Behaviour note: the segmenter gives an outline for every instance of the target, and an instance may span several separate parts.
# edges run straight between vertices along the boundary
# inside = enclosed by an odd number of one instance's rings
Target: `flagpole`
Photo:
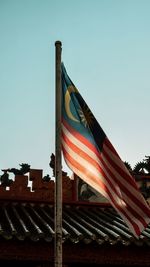
[[[56,41],[55,44],[55,53],[56,67],[55,65],[56,76],[55,85],[56,83],[55,100],[55,110],[56,114],[55,131],[55,242],[55,252],[54,250],[55,256],[55,267],[62,267],[62,174],[61,165],[62,167],[61,160],[61,45],[62,45],[60,41]]]

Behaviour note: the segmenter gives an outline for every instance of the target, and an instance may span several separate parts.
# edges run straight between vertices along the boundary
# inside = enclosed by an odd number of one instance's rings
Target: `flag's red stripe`
[[[105,139],[105,143],[113,153],[117,156],[118,156],[119,159],[120,157],[115,149],[107,137]]]
[[[124,193],[125,192],[141,209],[148,215],[146,216],[150,216],[150,210],[148,206],[143,202],[145,202],[144,198],[142,198],[141,194],[138,189],[136,183],[135,184],[134,188],[137,192],[137,195],[133,194],[132,192],[128,190],[128,185],[126,186],[121,183],[121,179],[123,178],[124,172],[123,173],[119,167],[115,164],[114,163],[106,152],[103,152],[104,156],[106,157],[112,168],[114,168],[118,173],[121,177],[117,178],[112,172],[103,160],[104,159],[101,159],[105,167],[106,167],[114,181],[117,183]]]
[[[105,175],[105,177],[110,184],[111,188],[112,187],[112,183],[114,180],[114,184],[119,185],[119,187],[121,194],[119,195],[118,196],[125,202],[128,207],[128,211],[129,209],[131,213],[134,214],[135,217],[138,217],[141,222],[144,226],[147,226],[147,222],[144,220],[143,216],[144,212],[146,212],[146,217],[147,215],[147,210],[145,211],[145,206],[143,202],[143,206],[140,201],[141,200],[136,199],[135,196],[136,195],[133,195],[124,187],[116,180],[116,177],[107,166],[103,160],[102,158],[102,163],[108,174],[108,180]],[[131,201],[133,201],[138,208],[141,208],[141,212],[136,210],[132,205],[133,204],[129,202]],[[137,194],[140,198],[140,195],[138,191],[137,190]],[[129,200],[127,199],[127,195],[128,197],[131,200]],[[110,181],[111,178],[111,183]],[[148,211],[150,212],[149,209]],[[142,211],[142,215],[141,213]]]
[[[124,179],[125,181],[124,185],[123,183],[124,182],[120,183],[120,178],[118,178],[115,180],[118,184],[119,182],[119,185],[127,188],[127,190],[130,185],[131,189],[133,186],[134,190],[138,191],[138,188],[136,183],[133,179],[132,181],[132,176],[131,179],[132,183],[131,185],[129,180],[128,183],[125,179],[127,179],[131,176],[127,176],[129,175],[123,171],[122,170],[118,165],[114,163],[114,162],[105,150],[104,149],[102,155],[103,153],[103,155],[109,163],[112,169],[113,169],[118,173],[122,180],[123,181]],[[102,156],[101,159],[102,161]]]
[[[69,147],[79,155],[86,160],[96,168],[97,170],[102,172],[102,169],[101,169],[99,164],[92,158],[87,153],[82,150],[70,140],[64,132],[62,132],[62,136],[68,146]],[[98,157],[97,159],[99,160]]]
[[[69,162],[77,168],[78,168],[80,172],[85,173],[87,173],[86,167],[85,167],[79,163],[79,162],[72,158],[63,145],[62,144],[63,151],[65,156]],[[93,181],[94,183],[99,184],[99,185],[108,195],[109,191],[105,184],[99,179],[94,177],[93,174],[91,174],[88,170],[87,178]]]
[[[107,160],[110,164],[113,169],[118,172],[118,174],[122,177],[122,181],[124,180],[125,182],[127,187],[129,186],[134,188],[135,190],[139,191],[138,188],[138,187],[134,179],[130,174],[128,171],[124,171],[124,167],[122,162],[120,160],[120,167],[119,165],[115,163],[115,159],[113,158],[113,154],[112,156],[106,149],[103,149],[103,154]]]
[[[125,193],[140,209],[141,207],[141,209],[145,214],[147,217],[150,213],[150,212],[149,208],[148,210],[145,204],[144,206],[143,201],[141,204],[141,201],[136,198],[135,195],[131,194],[131,192],[118,181],[120,180],[117,180],[115,175],[112,172],[107,166],[103,160],[102,158],[102,163],[106,169],[108,173],[112,178],[117,185],[118,185],[124,197],[123,198],[126,203],[128,202],[125,196],[124,195]],[[140,196],[140,194],[137,190],[137,196],[141,197]],[[143,221],[143,217],[141,217],[141,221]],[[147,226],[147,224],[144,220],[144,225],[146,224]],[[128,206],[129,208],[129,203]]]
[[[119,162],[120,166],[116,163],[115,164],[115,159],[111,159],[112,165],[116,170],[118,167],[118,171],[122,176],[124,180],[125,178],[125,181],[127,181],[135,187],[137,188],[137,185],[134,179],[130,174],[128,170],[126,168],[124,164],[120,158],[119,156],[118,159],[118,164]],[[106,138],[104,142],[105,143],[104,147],[103,148],[103,154],[104,152],[107,156],[107,157],[111,158],[111,156],[108,151],[107,152],[105,146],[106,144],[106,148],[108,144],[108,140]],[[110,146],[109,149],[111,149]],[[112,151],[111,151],[112,153],[114,152]],[[115,156],[116,158],[116,155]]]
[[[92,144],[89,140],[82,135],[71,127],[64,119],[62,121],[67,130],[76,138],[86,146],[90,149],[99,157],[99,152],[96,147],[96,146]]]

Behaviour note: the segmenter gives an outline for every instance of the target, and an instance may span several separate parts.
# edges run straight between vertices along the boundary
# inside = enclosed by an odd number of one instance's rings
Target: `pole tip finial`
[[[61,46],[62,45],[61,41],[57,40],[55,43],[55,46],[60,45]]]

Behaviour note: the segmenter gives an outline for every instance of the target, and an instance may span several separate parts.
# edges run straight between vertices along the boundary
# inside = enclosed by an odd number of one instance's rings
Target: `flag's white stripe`
[[[80,153],[76,153],[71,147],[67,145],[64,139],[62,137],[62,144],[64,148],[67,152],[73,159],[74,160],[80,163],[80,165],[84,167],[87,170],[83,172],[88,176],[89,175],[90,175],[96,180],[96,184],[99,186],[100,181],[105,187],[107,187],[110,192],[114,197],[114,199],[118,199],[122,201],[124,206],[125,204],[124,200],[120,198],[112,188],[106,179],[104,178],[100,169],[99,170],[92,164],[87,160],[81,156],[80,157]],[[103,193],[107,194],[107,191],[103,191]],[[104,196],[107,197],[107,195]],[[101,186],[100,187],[101,189]],[[118,193],[119,195],[119,192]],[[122,203],[121,204],[122,206]]]
[[[120,195],[120,197],[124,199],[127,204],[133,209],[135,210],[135,212],[139,214],[143,219],[144,220],[145,220],[147,224],[148,222],[149,224],[150,220],[144,212],[130,197],[119,187]],[[111,181],[112,182],[113,182],[113,178],[111,177],[106,169],[101,162],[101,166],[105,174]],[[119,174],[116,174],[116,178],[118,176],[119,178]],[[138,190],[137,192],[137,196],[139,194]]]
[[[104,169],[104,167],[97,156],[97,155],[81,142],[76,138],[67,130],[65,126],[63,126],[63,130],[65,135],[67,135],[67,137],[71,142],[82,150],[90,156],[99,164],[102,169]],[[123,180],[123,183],[122,180],[122,177],[114,170],[115,173],[114,174],[117,179],[118,177],[118,179],[120,183],[121,181],[124,186],[129,190],[130,190],[131,194],[132,192],[135,197],[136,197],[137,193],[138,193],[137,190],[135,190],[132,186],[133,190],[132,191],[129,185],[127,187],[126,184]],[[113,177],[112,179],[108,174],[106,175],[110,178],[109,179],[111,178],[111,182],[113,183],[114,182]],[[135,204],[136,206],[135,210],[139,209],[138,205]],[[103,153],[100,155],[102,156],[104,160],[105,162],[107,160],[105,159],[104,159],[104,155],[103,157],[102,155]],[[112,172],[112,165],[111,168],[109,163],[109,166]],[[143,216],[145,217],[144,213]],[[138,198],[137,200],[139,201]]]
[[[111,157],[112,161],[122,169],[122,171],[124,171],[128,176],[128,178],[129,176],[132,180],[133,178],[129,172],[120,158],[115,154],[113,152],[109,147],[106,142],[104,142],[103,149],[104,152],[105,150],[110,157]]]
[[[74,160],[80,163],[80,165],[81,165],[87,170],[83,173],[87,176],[88,176],[88,174],[92,175],[95,181],[96,180],[97,180],[96,185],[101,180],[102,183],[106,185],[103,177],[101,173],[102,172],[100,172],[92,165],[77,153],[68,146],[63,138],[62,139],[62,144],[64,148],[67,152],[73,159]],[[103,194],[105,194],[105,197],[109,197],[108,196],[106,191],[103,191]],[[102,187],[101,190],[103,190]]]
[[[81,157],[80,156],[80,155],[76,153],[66,144],[64,140],[63,139],[62,143],[65,149],[68,153],[74,160],[78,162],[85,168],[86,168],[86,171],[85,176],[86,174],[88,178],[88,174],[92,175],[97,181],[95,189],[100,190],[102,191],[99,191],[103,194],[102,190],[99,184],[99,180],[101,180],[103,184],[107,187],[111,194],[114,200],[114,204],[115,202],[119,205],[124,208],[129,217],[133,218],[133,220],[137,219],[131,214],[131,212],[126,209],[126,204],[122,199],[118,197],[114,191],[107,182],[107,181],[97,169],[87,161]],[[142,229],[143,229],[143,225],[139,222],[139,228]],[[108,193],[106,192],[107,195],[103,195],[107,198],[108,198]]]
[[[73,166],[73,170],[71,166],[71,168],[75,173],[87,183],[99,192],[105,197],[109,200],[110,199],[108,194],[95,182],[94,181],[93,179],[90,179],[86,173],[81,171],[81,170],[76,168],[76,167],[71,164],[71,162],[70,162],[65,158],[66,161],[69,162],[69,167],[70,165]],[[76,169],[77,171],[74,170]]]
[[[80,170],[73,166],[69,161],[69,160],[66,159],[66,157],[64,157],[67,164],[73,172],[77,174],[80,177],[87,183],[94,188],[98,187],[97,186],[92,180],[88,179],[88,177],[84,174],[86,173],[80,172]],[[128,219],[115,205],[109,197],[108,195],[108,199],[112,205],[118,212],[126,223],[131,231],[135,236],[139,236],[136,233],[135,228],[134,230],[134,226],[136,223],[138,227],[138,223],[136,221],[132,223],[128,220]],[[98,191],[100,191],[101,193],[101,189],[100,187]],[[145,229],[143,228],[139,229],[141,230]]]
[[[141,193],[137,190],[134,190],[134,196],[137,200],[137,204],[135,201],[133,201],[131,197],[129,198],[127,194],[124,192],[123,188],[120,187],[122,190],[123,197],[125,198],[127,203],[136,211],[141,215],[146,222],[147,223],[149,223],[150,221],[150,217],[149,219],[147,215],[138,205],[139,199],[141,199],[140,202],[142,202],[142,205],[145,205],[145,200],[141,197]],[[120,176],[120,174],[116,171],[105,157],[103,153],[102,158],[107,166],[107,168],[111,170],[111,171],[115,176],[116,179],[122,184],[123,184],[122,181],[122,176]],[[131,192],[130,188],[131,187],[127,188],[130,192]]]
[[[105,147],[105,149],[103,149],[103,153],[101,155],[102,158],[106,164],[113,173],[118,181],[120,183],[129,191],[130,191],[131,194],[134,195],[135,199],[136,197],[138,202],[139,200],[139,196],[143,202],[143,198],[140,192],[139,194],[137,188],[135,188],[132,184],[132,182],[130,185],[129,181],[124,179],[124,177],[119,174],[119,173],[108,160],[104,155],[105,155],[105,150],[108,155],[109,153],[109,157],[114,161],[115,164],[115,161],[113,157],[115,156],[110,150],[108,147]],[[120,164],[120,167],[119,165],[119,161],[121,160],[117,160],[118,158],[116,160],[118,163],[118,165],[121,169],[122,168],[122,164]],[[133,179],[132,176],[131,177],[130,175],[131,179]],[[136,183],[135,181],[135,185],[136,187]],[[138,192],[138,196],[137,198],[137,194]]]
[[[64,133],[64,136],[65,134],[70,141],[71,139],[71,142],[75,145],[80,148],[90,156],[90,157],[95,159],[95,161],[99,163],[98,157],[97,156],[95,152],[94,154],[94,151],[93,151],[88,147],[84,144],[78,139],[69,131],[68,130],[64,125],[62,122],[62,129]],[[98,154],[98,152],[95,147],[95,151],[97,151]]]

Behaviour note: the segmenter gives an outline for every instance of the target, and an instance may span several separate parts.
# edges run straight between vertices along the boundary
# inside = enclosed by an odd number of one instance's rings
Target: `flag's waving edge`
[[[142,231],[146,228],[150,221],[150,209],[144,198],[138,189],[135,181],[127,169],[101,127],[100,126],[77,89],[72,82],[66,72],[64,65],[62,63],[62,148],[65,161],[71,170],[87,183],[94,188],[109,200],[110,204],[112,205],[128,226],[131,232],[137,237],[141,234]]]

